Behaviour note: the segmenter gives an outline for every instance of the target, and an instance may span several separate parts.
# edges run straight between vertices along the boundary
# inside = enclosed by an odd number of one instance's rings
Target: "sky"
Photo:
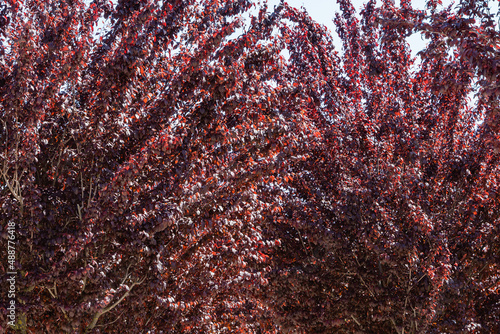
[[[341,11],[340,10],[336,0],[286,0],[287,3],[292,6],[298,8],[304,7],[312,18],[317,22],[326,26],[332,34],[336,47],[340,52],[341,48],[341,42],[335,31],[335,26],[333,22],[336,13]],[[418,34],[414,34],[407,38],[413,55],[414,56],[425,47],[427,41]],[[368,0],[350,0],[358,14],[363,6]],[[492,13],[497,13],[500,0],[488,0],[490,7]],[[412,0],[412,6],[423,10],[425,7],[426,0]],[[279,4],[280,0],[266,0],[271,11],[275,5]],[[448,6],[453,3],[457,3],[461,0],[442,0],[442,7]],[[103,19],[97,27],[96,35],[99,35],[99,32],[103,25]],[[253,1],[262,3],[265,0],[253,0]],[[398,6],[400,0],[393,0]],[[239,29],[235,34],[236,35],[242,32]],[[377,0],[377,4],[381,4],[381,0]],[[116,4],[117,0],[112,0],[112,2]]]
[[[324,25],[333,33],[334,41],[338,43],[337,49],[341,49],[340,40],[336,34],[333,20],[336,12],[340,12],[340,10],[336,0],[286,0],[287,3],[292,6],[298,8],[304,7],[312,18],[317,22]],[[414,34],[407,39],[410,45],[413,57],[414,55],[425,47],[426,41],[418,34]],[[368,0],[352,0],[352,3],[358,14],[363,6]],[[412,6],[415,8],[424,9],[426,1],[424,0],[412,0]],[[499,0],[488,0],[493,14],[497,12],[498,4]],[[278,0],[268,0],[269,8],[271,9],[281,1]],[[443,7],[447,7],[454,2],[450,0],[442,0]],[[399,5],[399,0],[396,0],[396,5]],[[455,0],[455,4],[459,2],[459,0]],[[380,0],[376,3],[381,4]]]
[[[304,7],[312,18],[317,22],[326,26],[332,34],[337,49],[341,51],[341,42],[335,31],[335,26],[333,22],[336,13],[341,11],[340,10],[337,0],[284,0],[290,5],[297,8]],[[426,41],[418,34],[414,34],[407,38],[413,55],[414,56],[425,47]],[[363,6],[368,0],[351,0],[352,3],[358,15]],[[426,0],[411,0],[413,8],[425,9]],[[499,0],[487,0],[493,13],[497,13]],[[274,6],[279,4],[281,0],[267,0],[269,10],[272,10]],[[442,0],[442,7],[446,7],[453,3],[457,3],[461,0]],[[400,0],[393,0],[398,7]],[[265,0],[252,0],[255,2],[261,3]],[[239,29],[235,34],[235,36],[242,32]],[[377,4],[381,4],[381,0],[377,0]],[[112,0],[114,4],[117,0]]]

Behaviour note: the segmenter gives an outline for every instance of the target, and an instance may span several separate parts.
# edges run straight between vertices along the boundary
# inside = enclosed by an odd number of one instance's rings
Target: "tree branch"
[[[92,320],[90,324],[86,327],[85,333],[87,333],[91,330],[94,329],[100,317],[106,313],[112,310],[122,302],[130,293],[135,286],[143,283],[146,277],[145,277],[140,281],[135,282],[130,286],[129,290],[124,293],[122,297],[119,299],[113,304],[99,311],[94,315]]]

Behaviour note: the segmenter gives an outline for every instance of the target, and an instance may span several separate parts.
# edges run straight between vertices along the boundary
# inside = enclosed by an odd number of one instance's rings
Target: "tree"
[[[423,23],[428,19],[438,22],[451,15],[450,10],[427,12],[415,10],[405,1],[399,9],[387,0],[378,8],[373,1],[368,2],[361,13],[361,22],[356,17],[349,1],[339,1],[342,12],[335,20],[344,50],[342,57],[335,57],[324,30],[318,27],[303,13],[294,12],[293,19],[297,24],[291,32],[291,72],[311,88],[303,92],[304,110],[317,136],[308,150],[308,160],[289,165],[293,177],[283,216],[273,217],[277,226],[272,236],[281,240],[283,246],[273,258],[273,270],[267,293],[278,315],[281,328],[307,333],[430,333],[497,332],[500,314],[499,293],[499,183],[498,151],[489,142],[491,135],[488,121],[496,102],[479,98],[473,108],[469,105],[478,77],[491,77],[498,74],[489,68],[478,71],[479,63],[462,61],[460,52],[446,56],[446,49],[439,49],[435,38],[423,52],[423,61],[415,69],[405,37],[418,29],[454,32]],[[481,123],[482,114],[487,114],[485,122]]]
[[[414,10],[407,1],[398,9],[388,0],[380,7],[369,1],[359,22],[349,1],[339,0],[343,13],[336,20],[344,51],[337,54],[330,34],[307,15],[283,3],[270,12],[265,4],[253,14],[251,1],[107,1],[10,1],[0,9],[0,53],[1,173],[0,194],[2,237],[9,236],[4,226],[16,222],[17,318],[16,329],[22,332],[146,332],[191,333],[356,332],[493,332],[499,320],[498,287],[499,169],[491,128],[495,98],[486,99],[495,82],[496,67],[485,67],[479,56],[462,63],[460,53],[448,57],[435,37],[443,18],[456,21],[472,12],[437,11],[431,0],[429,12]],[[417,30],[434,36],[421,64],[414,70],[405,37]],[[467,98],[483,76],[491,81],[484,83],[477,107],[468,107]],[[474,41],[485,46],[485,32],[498,34],[496,25],[485,27]],[[2,310],[10,302],[2,288]],[[287,60],[280,54],[286,47],[291,57]],[[468,25],[469,39],[476,26]],[[4,327],[6,311],[0,317]]]
[[[488,133],[486,140],[489,146],[493,147],[496,153],[500,152],[500,112],[498,104],[500,71],[497,64],[499,56],[499,37],[498,26],[495,22],[493,13],[491,13],[487,1],[468,1],[460,1],[456,14],[449,8],[440,12],[439,15],[429,15],[428,20],[423,22],[419,21],[413,28],[424,33],[426,37],[431,39],[431,43],[423,53],[423,57],[429,57],[441,60],[446,68],[450,68],[453,63],[465,63],[468,67],[468,71],[472,73],[477,87],[478,111],[483,112]],[[430,7],[435,12],[435,5],[431,1]]]
[[[175,332],[255,331],[273,331],[269,310],[257,297],[256,289],[265,282],[265,250],[274,245],[272,240],[262,241],[261,217],[273,206],[273,198],[257,193],[258,184],[278,176],[287,157],[279,154],[290,136],[278,112],[290,87],[273,87],[273,79],[285,66],[279,55],[282,43],[271,35],[276,18],[266,16],[265,7],[236,38],[229,36],[242,26],[242,14],[253,6],[249,1],[119,1],[113,6],[108,1],[51,1],[11,1],[3,7],[2,36],[2,90],[0,94],[2,126],[2,226],[12,221],[17,223],[18,315],[27,314],[27,323],[18,324],[19,329],[32,332],[123,332],[135,327],[138,332],[154,329]],[[102,20],[109,28],[100,37],[95,30]],[[2,301],[8,301],[2,288]]]

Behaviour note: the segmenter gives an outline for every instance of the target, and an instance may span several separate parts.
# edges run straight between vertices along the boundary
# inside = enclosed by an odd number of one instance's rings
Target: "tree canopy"
[[[335,45],[328,29],[313,21],[307,13],[282,2],[273,9],[245,0],[138,1],[8,0],[0,7],[0,214],[3,245],[9,238],[8,224],[15,223],[16,325],[7,326],[7,289],[0,290],[0,328],[21,333],[371,333],[495,333],[500,322],[499,259],[500,194],[499,27],[485,0],[463,0],[454,8],[442,8],[430,0],[425,10],[412,8],[411,2],[368,1],[358,16],[349,0],[338,0],[341,11],[334,20],[343,45]],[[421,32],[430,42],[417,59],[412,57],[406,37]],[[1,246],[2,259],[7,259],[7,246]],[[4,273],[11,271],[4,260],[0,265]]]

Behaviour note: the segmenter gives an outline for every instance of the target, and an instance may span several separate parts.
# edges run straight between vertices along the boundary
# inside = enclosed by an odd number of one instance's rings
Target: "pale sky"
[[[317,22],[326,26],[333,33],[334,39],[339,44],[335,47],[340,51],[341,47],[340,41],[335,31],[335,27],[333,20],[336,12],[340,12],[340,10],[336,0],[286,0],[287,3],[292,6],[298,8],[305,7],[310,16]],[[407,39],[410,44],[412,55],[416,55],[416,53],[425,47],[426,41],[422,39],[420,35],[414,34]],[[352,0],[352,3],[355,8],[358,15],[363,5],[368,0]],[[412,4],[414,8],[424,9],[426,1],[424,0],[412,0]],[[490,0],[489,2],[492,13],[496,13],[498,8],[498,0]],[[271,11],[275,5],[279,4],[280,0],[268,0],[269,8]],[[454,2],[450,0],[442,0],[443,6],[448,6]],[[396,0],[396,4],[399,5],[399,0]],[[455,0],[455,4],[459,2],[459,0]],[[382,2],[379,0],[378,5]]]

